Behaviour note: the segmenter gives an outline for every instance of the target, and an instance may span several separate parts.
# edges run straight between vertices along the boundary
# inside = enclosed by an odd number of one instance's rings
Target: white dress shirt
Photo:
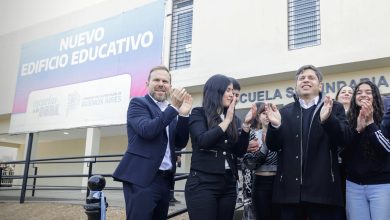
[[[306,103],[303,99],[299,98],[299,102],[302,108],[307,109],[317,104],[319,100],[319,96],[316,96],[316,97],[311,100],[311,101],[306,104]]]
[[[225,169],[230,169],[230,167],[226,159],[225,160]],[[225,117],[224,114],[221,114],[220,116],[222,120],[223,121]]]
[[[169,140],[169,126],[170,125],[166,126],[166,132],[168,140],[167,143],[165,154],[162,162],[159,168],[161,170],[170,170],[172,169],[171,154]],[[158,106],[163,113],[167,107],[168,107],[169,103],[168,101],[160,102],[156,101],[152,96],[150,96],[153,100]]]

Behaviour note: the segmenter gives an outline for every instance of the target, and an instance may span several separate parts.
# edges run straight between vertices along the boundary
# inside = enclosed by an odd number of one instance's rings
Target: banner
[[[147,91],[145,84],[151,67],[162,64],[162,48],[165,6],[163,1],[157,1],[108,19],[55,35],[24,44],[21,49],[20,61],[10,128],[10,133],[23,133],[91,126],[125,124],[127,107],[131,96],[143,96]]]

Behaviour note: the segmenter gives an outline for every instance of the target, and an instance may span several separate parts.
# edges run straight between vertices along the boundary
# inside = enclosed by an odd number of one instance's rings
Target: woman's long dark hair
[[[207,120],[208,127],[211,128],[215,126],[222,122],[220,115],[222,114],[226,114],[227,109],[223,105],[223,96],[226,90],[230,84],[232,84],[231,80],[227,77],[223,75],[217,74],[209,78],[205,84],[203,92],[203,100],[202,105],[204,109]],[[233,142],[236,142],[238,139],[238,132],[236,124],[236,117],[235,114],[232,122],[231,122],[226,131],[226,132]]]
[[[383,101],[380,94],[378,87],[373,83],[370,81],[363,81],[358,84],[355,88],[351,100],[351,104],[349,110],[347,114],[347,118],[349,122],[350,127],[354,130],[357,126],[357,119],[359,115],[361,107],[357,105],[356,100],[356,96],[359,91],[359,87],[363,84],[365,84],[369,85],[372,91],[372,99],[373,113],[373,117],[374,123],[380,126],[384,114],[383,105]],[[375,155],[373,149],[368,145],[370,145],[367,139],[363,144],[365,153],[365,155],[369,158],[375,158]]]
[[[356,129],[357,123],[357,119],[359,115],[361,107],[357,105],[356,100],[356,96],[360,86],[363,84],[365,84],[369,85],[372,91],[372,95],[373,115],[374,123],[378,125],[379,126],[382,120],[383,114],[384,114],[383,107],[383,102],[378,88],[375,84],[370,81],[363,81],[365,82],[361,82],[356,86],[351,99],[351,104],[350,109],[347,115],[349,123],[352,129]]]

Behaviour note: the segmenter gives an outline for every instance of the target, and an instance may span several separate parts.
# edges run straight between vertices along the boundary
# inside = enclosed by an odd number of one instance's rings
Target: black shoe
[[[168,202],[171,203],[180,203],[180,201],[173,197],[174,198],[170,198],[172,199]]]

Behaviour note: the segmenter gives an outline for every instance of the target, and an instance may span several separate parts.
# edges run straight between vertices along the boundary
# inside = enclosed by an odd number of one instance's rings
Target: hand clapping
[[[320,114],[320,119],[321,123],[322,123],[328,119],[332,111],[333,103],[333,101],[331,97],[327,95],[324,100],[324,103],[321,109]]]
[[[365,127],[370,124],[374,122],[373,119],[373,108],[371,104],[367,101],[365,100],[361,100],[362,105],[360,110],[359,115],[357,119],[357,125],[356,129],[359,133],[364,130]]]
[[[180,108],[179,109],[179,114],[183,116],[185,116],[189,115],[189,113],[191,109],[193,101],[192,97],[191,95],[187,93],[184,98],[183,102]]]
[[[247,124],[251,124],[252,122],[256,117],[257,112],[257,108],[256,104],[252,104],[251,108],[246,115],[244,119],[244,123]]]
[[[191,109],[193,100],[191,95],[189,93],[188,94],[184,88],[172,88],[170,92],[171,96],[171,103],[175,108],[179,110],[179,114],[182,115],[188,115]]]
[[[265,104],[265,111],[270,122],[274,127],[279,127],[281,124],[281,115],[275,104],[270,103],[266,103],[268,104]]]
[[[237,97],[233,96],[233,99],[228,108],[226,115],[226,119],[229,120],[229,123],[233,120],[235,108],[236,98]]]

